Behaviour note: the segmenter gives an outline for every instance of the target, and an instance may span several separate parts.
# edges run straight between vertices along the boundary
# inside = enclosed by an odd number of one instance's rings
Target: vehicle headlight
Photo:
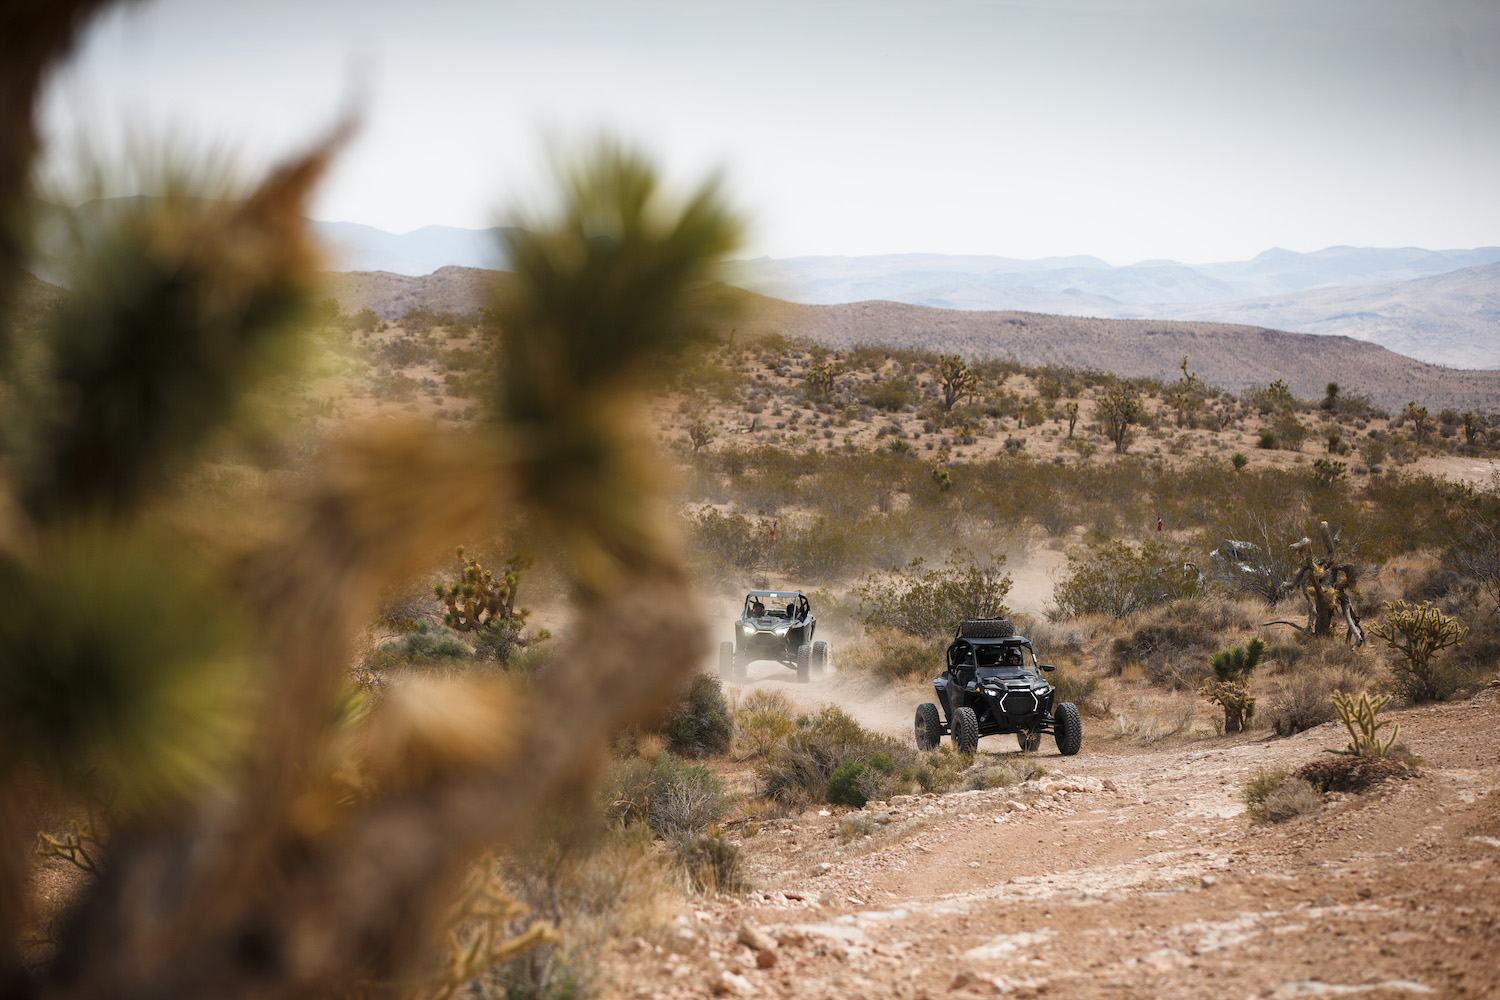
[[[785,636],[789,632],[790,626],[782,626],[774,629],[774,633],[778,636]]]
[[[754,626],[748,624],[741,627],[744,635],[748,636],[754,634],[756,630]]]

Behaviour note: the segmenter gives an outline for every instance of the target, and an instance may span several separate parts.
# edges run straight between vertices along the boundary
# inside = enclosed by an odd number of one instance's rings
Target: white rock
[[[755,989],[748,979],[738,974],[725,970],[721,975],[716,992],[738,996],[751,996],[755,994]]]

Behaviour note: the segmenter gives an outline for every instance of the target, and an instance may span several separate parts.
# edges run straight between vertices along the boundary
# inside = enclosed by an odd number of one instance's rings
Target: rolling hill
[[[1202,379],[1231,390],[1283,379],[1299,397],[1320,398],[1328,381],[1337,381],[1347,392],[1363,392],[1388,410],[1415,399],[1431,407],[1500,409],[1500,371],[1460,370],[1421,362],[1374,344],[1349,337],[1291,333],[1254,326],[1206,322],[1087,318],[1014,311],[963,311],[878,301],[838,305],[803,305],[736,290],[748,308],[741,330],[803,336],[831,348],[863,343],[957,353],[973,358],[1009,356],[1026,365],[1055,364],[1097,369],[1128,376],[1174,377],[1184,354]],[[328,289],[349,310],[370,308],[390,320],[417,306],[472,314],[501,274],[451,266],[426,277],[373,273],[329,274]]]

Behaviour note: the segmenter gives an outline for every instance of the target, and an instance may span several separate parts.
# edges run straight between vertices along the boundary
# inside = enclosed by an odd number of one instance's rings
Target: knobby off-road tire
[[[828,643],[824,641],[817,641],[812,644],[811,668],[813,673],[820,676],[826,673],[828,657]]]
[[[729,680],[735,679],[736,667],[735,644],[731,641],[725,641],[720,644],[719,657],[719,672],[722,679]]]
[[[939,746],[942,734],[941,722],[937,705],[930,703],[923,703],[917,707],[915,721],[915,732],[917,748],[921,751],[927,751],[935,749]]]
[[[1016,734],[1019,747],[1022,752],[1034,752],[1039,748],[1041,740],[1041,733],[1021,731]]]
[[[1082,738],[1081,718],[1074,703],[1061,703],[1054,712],[1056,744],[1060,754],[1067,756],[1076,755],[1081,748]]]
[[[959,753],[972,754],[976,751],[979,737],[978,731],[977,716],[972,708],[960,707],[954,714],[952,722],[952,736],[954,747]]]
[[[798,647],[796,673],[798,683],[807,683],[810,678],[810,672],[812,648],[810,644],[804,643]]]
[[[971,619],[962,621],[959,627],[959,636],[965,638],[977,638],[984,639],[1009,637],[1016,634],[1014,626],[1010,620],[1002,618],[986,618],[984,619]]]

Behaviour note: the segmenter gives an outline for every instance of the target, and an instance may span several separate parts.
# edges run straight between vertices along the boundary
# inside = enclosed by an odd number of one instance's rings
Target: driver
[[[764,605],[758,597],[752,597],[750,607],[750,613],[752,617],[762,617],[765,613],[765,609]]]
[[[1023,665],[1023,660],[1022,655],[1018,649],[1012,648],[1007,650],[1005,654],[1004,665],[1019,667]]]

